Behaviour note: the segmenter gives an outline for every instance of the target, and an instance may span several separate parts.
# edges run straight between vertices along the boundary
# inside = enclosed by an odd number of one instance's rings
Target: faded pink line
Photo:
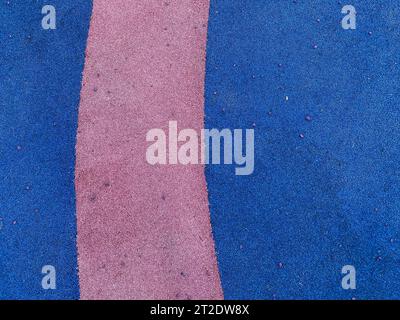
[[[81,299],[223,299],[211,232],[204,168],[200,166],[151,166],[145,161],[147,131],[153,128],[166,128],[169,120],[176,120],[180,129],[191,128],[199,130],[203,127],[204,109],[205,50],[209,0],[139,0],[135,1],[117,0],[95,0],[89,36],[79,115],[76,176],[79,270]]]

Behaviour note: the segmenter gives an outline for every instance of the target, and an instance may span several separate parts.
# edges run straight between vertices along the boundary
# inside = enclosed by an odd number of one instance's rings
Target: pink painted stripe
[[[95,0],[88,44],[79,116],[76,177],[79,267],[81,299],[223,299],[211,232],[203,166],[150,166],[145,160],[147,130],[154,128],[166,128],[169,120],[177,120],[180,128],[202,129],[204,116],[203,105],[206,33],[209,0],[148,0],[144,1],[108,0]]]

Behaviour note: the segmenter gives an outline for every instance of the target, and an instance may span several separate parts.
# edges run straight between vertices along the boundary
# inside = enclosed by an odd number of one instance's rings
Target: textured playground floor
[[[330,0],[237,0],[96,0],[92,1],[50,0],[0,1],[0,299],[400,299],[400,96],[400,2],[393,0],[350,0],[346,2]],[[146,160],[146,133],[155,127],[167,130],[169,121],[177,121],[179,128],[254,129],[254,172],[246,176],[235,175],[234,165],[150,165]],[[345,30],[341,25],[344,5],[352,5],[357,11],[356,29]],[[42,29],[42,7],[51,4],[56,10],[56,29]],[[356,289],[344,289],[342,267],[351,265],[356,271]],[[43,288],[44,266],[54,266],[56,288]]]

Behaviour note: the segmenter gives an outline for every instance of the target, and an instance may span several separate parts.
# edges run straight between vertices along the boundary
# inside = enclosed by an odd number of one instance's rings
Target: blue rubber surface
[[[77,274],[76,229],[74,179],[75,144],[80,87],[92,1],[52,0],[51,4],[57,8],[57,30],[43,30],[41,26],[41,8],[49,2],[32,0],[21,3],[14,1],[2,1],[0,5],[0,111],[0,299],[79,299],[79,290]],[[41,270],[44,265],[54,265],[57,273],[57,290],[43,290],[41,284],[42,277]]]
[[[357,8],[357,30],[343,30],[341,24],[343,3],[331,0],[316,1],[211,0],[207,56],[206,91],[206,128],[251,128],[255,123],[255,170],[253,175],[237,177],[232,166],[207,165],[206,170],[213,229],[225,298],[231,299],[343,299],[400,298],[400,214],[400,142],[399,74],[398,55],[400,51],[400,5],[398,1],[348,1]],[[341,289],[341,268],[349,263],[357,269],[357,291]]]

